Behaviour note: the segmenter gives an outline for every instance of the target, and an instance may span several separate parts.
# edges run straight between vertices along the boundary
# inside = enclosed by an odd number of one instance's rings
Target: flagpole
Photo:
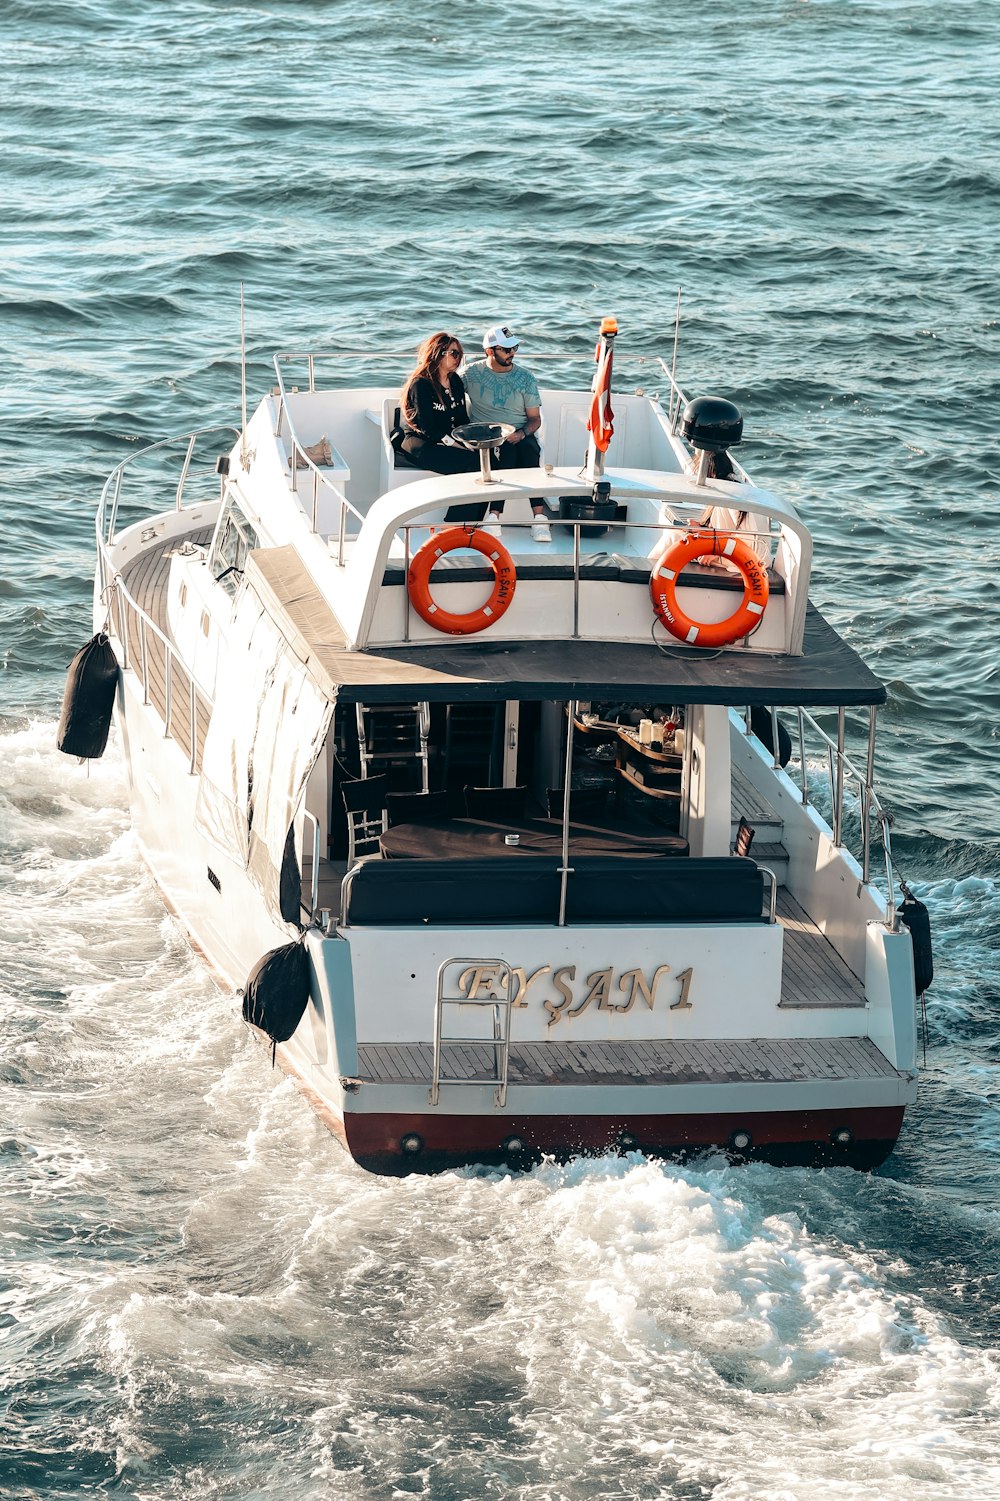
[[[599,479],[604,473],[605,454],[613,432],[610,404],[611,375],[614,340],[618,331],[617,320],[606,316],[602,321],[595,353],[596,369],[592,384],[592,399],[590,415],[588,419],[589,440],[584,467],[584,477],[593,480]]]

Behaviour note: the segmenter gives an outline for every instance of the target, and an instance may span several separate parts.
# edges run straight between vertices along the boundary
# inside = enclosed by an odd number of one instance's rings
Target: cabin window
[[[245,567],[248,554],[259,546],[259,540],[256,532],[230,495],[224,509],[217,528],[210,558],[210,566],[213,576],[224,585],[230,593],[235,593]]]

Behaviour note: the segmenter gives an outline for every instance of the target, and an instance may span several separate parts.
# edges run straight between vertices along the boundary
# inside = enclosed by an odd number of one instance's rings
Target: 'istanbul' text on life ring
[[[408,595],[416,612],[425,622],[444,633],[460,635],[476,633],[491,625],[505,613],[513,600],[516,582],[516,573],[511,555],[499,541],[482,530],[456,526],[432,536],[418,551],[411,562],[407,576]],[[430,592],[430,577],[433,566],[446,554],[459,548],[471,548],[483,555],[492,567],[494,576],[493,588],[487,601],[479,608],[463,615],[444,610],[435,603]]]
[[[667,547],[653,567],[650,578],[650,590],[655,614],[670,633],[682,642],[705,647],[720,647],[739,641],[759,624],[768,600],[769,590],[766,568],[749,545],[739,538],[712,530],[694,531]],[[680,573],[684,566],[700,557],[715,554],[732,562],[742,576],[744,587],[743,599],[736,611],[722,621],[706,623],[691,619],[678,608],[676,593]]]

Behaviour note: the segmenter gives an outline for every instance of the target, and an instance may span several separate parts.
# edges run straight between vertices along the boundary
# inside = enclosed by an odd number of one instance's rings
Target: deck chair
[[[466,786],[464,790],[466,810],[468,817],[490,820],[522,819],[526,816],[528,792],[528,786],[484,787]]]
[[[570,789],[570,818],[600,818],[606,814],[609,795],[611,789],[609,785]],[[546,796],[548,817],[562,819],[565,793],[563,788],[547,789]]]
[[[390,827],[402,824],[423,823],[429,820],[445,819],[453,816],[456,810],[453,794],[447,791],[405,792],[388,792],[385,800],[388,813],[388,822]]]
[[[755,830],[743,816],[740,816],[734,847],[735,854],[739,856],[748,856],[755,834]]]
[[[352,866],[359,860],[382,856],[378,839],[388,829],[388,816],[386,806],[387,776],[380,775],[341,783],[341,793],[347,818],[348,834],[348,865]]]

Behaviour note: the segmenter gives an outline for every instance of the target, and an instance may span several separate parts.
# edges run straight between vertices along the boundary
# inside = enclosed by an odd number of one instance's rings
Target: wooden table
[[[394,826],[379,837],[382,854],[388,859],[411,858],[448,860],[503,855],[517,856],[538,855],[558,857],[562,850],[562,826],[560,820],[540,818],[502,823],[470,818],[455,818]],[[685,856],[688,852],[687,841],[666,831],[622,824],[618,826],[590,824],[574,820],[570,825],[569,849],[571,854],[637,857]],[[515,835],[516,842],[506,842]]]

